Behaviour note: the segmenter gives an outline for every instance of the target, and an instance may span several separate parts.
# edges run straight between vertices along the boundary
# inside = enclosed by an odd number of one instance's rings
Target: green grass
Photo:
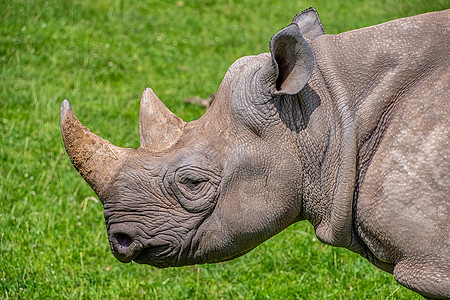
[[[63,147],[59,126],[59,110],[61,101],[67,97],[80,120],[95,132],[119,146],[138,147],[138,113],[140,96],[145,87],[150,86],[172,111],[188,122],[204,114],[204,108],[183,103],[183,99],[193,96],[205,97],[215,92],[228,67],[239,57],[268,51],[268,42],[273,34],[289,23],[295,14],[312,5],[318,9],[327,33],[336,33],[397,18],[449,7],[449,1],[378,1],[226,1],[143,1],[97,0],[63,1],[59,0],[35,1],[0,0],[0,298],[19,299],[194,299],[387,299],[421,299],[417,295],[398,285],[391,275],[380,271],[358,256],[344,249],[329,247],[318,242],[310,225],[305,222],[294,225],[241,258],[225,263],[162,270],[143,265],[119,263],[110,253],[100,204],[90,188],[72,167]]]

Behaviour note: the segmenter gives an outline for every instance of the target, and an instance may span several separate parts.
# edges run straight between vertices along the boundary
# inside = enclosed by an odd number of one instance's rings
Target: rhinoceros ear
[[[274,95],[291,94],[289,95],[297,94],[307,83],[311,75],[314,64],[314,57],[311,48],[301,34],[298,25],[294,23],[281,30],[273,36],[270,42],[271,59],[267,63],[261,70],[264,74],[263,79],[268,81],[270,92]]]
[[[313,7],[303,11],[295,17],[292,22],[293,23],[297,24],[303,37],[312,41],[317,37],[325,34],[321,21],[317,12]]]

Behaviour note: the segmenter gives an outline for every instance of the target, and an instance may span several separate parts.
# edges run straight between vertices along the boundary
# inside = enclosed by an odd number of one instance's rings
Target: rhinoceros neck
[[[308,84],[297,96],[299,109],[301,117],[300,127],[297,131],[297,139],[300,159],[302,166],[301,174],[303,187],[302,204],[302,218],[306,219],[315,227],[317,236],[321,241],[334,246],[349,247],[353,244],[352,217],[352,202],[356,172],[355,168],[356,150],[355,132],[351,112],[345,104],[333,101],[330,93],[318,68],[315,68]]]

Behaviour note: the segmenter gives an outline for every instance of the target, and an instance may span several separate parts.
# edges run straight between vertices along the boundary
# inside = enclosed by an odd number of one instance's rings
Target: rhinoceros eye
[[[178,169],[174,172],[173,182],[168,186],[170,190],[182,206],[189,211],[193,212],[205,210],[214,205],[214,202],[216,194],[216,190],[220,180],[213,172],[201,168],[190,166],[186,166]]]
[[[187,178],[182,183],[188,188],[191,190],[195,190],[197,188],[203,183],[205,183],[206,180],[193,179]]]
[[[191,198],[191,200],[203,197],[205,196],[205,190],[208,190],[208,188],[211,185],[207,177],[203,175],[204,176],[197,174],[194,175],[190,174],[191,176],[184,177],[180,178],[180,191],[187,197]]]

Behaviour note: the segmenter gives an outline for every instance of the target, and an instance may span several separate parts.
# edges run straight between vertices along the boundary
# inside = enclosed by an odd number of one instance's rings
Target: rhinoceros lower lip
[[[173,250],[169,243],[164,245],[152,246],[144,248],[133,260],[137,263],[142,264],[148,264],[157,267],[161,268],[168,267],[173,264],[169,262],[173,260]]]

